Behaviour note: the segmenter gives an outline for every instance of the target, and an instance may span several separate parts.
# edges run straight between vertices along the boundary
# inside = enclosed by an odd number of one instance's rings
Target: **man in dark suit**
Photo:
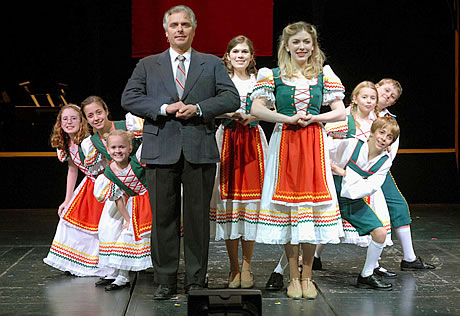
[[[152,240],[151,248],[155,282],[159,284],[153,299],[168,299],[176,293],[177,271],[179,266],[181,199],[181,183],[183,187],[183,216],[185,268],[185,291],[204,287],[207,268],[209,241],[209,207],[215,178],[216,164],[220,158],[215,139],[215,117],[221,114],[235,111],[239,105],[239,95],[220,59],[212,55],[200,53],[191,48],[196,26],[195,16],[192,10],[185,6],[175,6],[165,13],[163,24],[170,48],[162,53],[144,58],[140,60],[126,86],[122,96],[122,108],[145,119],[143,138],[142,162],[147,164],[146,173],[153,213]]]

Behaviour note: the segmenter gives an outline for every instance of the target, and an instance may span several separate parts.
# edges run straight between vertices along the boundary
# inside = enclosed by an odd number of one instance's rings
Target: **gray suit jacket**
[[[176,119],[174,115],[163,116],[159,114],[161,105],[174,103],[179,100],[173,76],[169,50],[141,59],[136,66],[131,77],[128,81],[122,96],[122,107],[126,110],[145,119],[143,134],[142,162],[149,164],[173,164],[178,161],[182,151],[186,160],[192,163],[213,163],[218,162],[220,158],[215,138],[215,125],[214,118],[221,114],[235,111],[239,106],[239,95],[221,60],[213,55],[200,53],[192,49],[190,64],[182,99],[183,104],[199,104],[202,111],[202,117],[194,117],[187,120]]]

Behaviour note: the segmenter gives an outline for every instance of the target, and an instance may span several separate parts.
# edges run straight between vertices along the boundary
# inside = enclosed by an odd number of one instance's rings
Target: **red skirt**
[[[81,229],[96,233],[98,232],[98,227],[104,204],[97,201],[93,193],[94,183],[90,178],[85,178],[83,185],[77,193],[73,197],[68,208],[63,217],[64,220]]]
[[[221,154],[220,175],[220,191],[222,200],[237,200],[241,201],[260,200],[263,186],[264,170],[264,156],[261,139],[260,132],[257,127],[249,128],[240,124],[236,124],[235,131],[229,128],[225,128],[223,138]]]
[[[331,167],[325,163],[324,140],[322,130],[319,124],[313,124],[303,128],[284,123],[280,143],[279,156],[278,179],[275,191],[273,196],[273,200],[287,203],[319,203],[332,200],[326,177],[326,169]]]
[[[152,226],[152,213],[150,201],[148,192],[144,193],[146,194],[141,195],[137,195],[132,197],[132,223],[134,232],[135,240],[137,241],[141,240],[141,236],[151,232]]]

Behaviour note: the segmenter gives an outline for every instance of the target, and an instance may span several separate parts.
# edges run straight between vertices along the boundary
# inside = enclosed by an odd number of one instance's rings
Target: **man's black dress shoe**
[[[313,265],[312,266],[312,270],[322,270],[322,263],[320,258],[314,257]]]
[[[380,276],[387,278],[396,278],[397,276],[397,274],[396,273],[385,269],[381,267],[376,267],[373,272],[377,275]]]
[[[392,284],[390,283],[386,283],[380,280],[373,274],[367,277],[362,277],[361,274],[358,277],[356,286],[360,288],[368,288],[378,290],[385,290],[387,291],[392,290]]]
[[[96,288],[98,286],[105,286],[109,285],[116,280],[114,279],[108,279],[100,278],[95,284]]]
[[[130,286],[130,282],[124,284],[124,285],[110,284],[105,287],[105,291],[113,291],[128,287]]]
[[[270,277],[266,284],[266,289],[269,290],[274,291],[278,291],[282,289],[284,285],[283,280],[283,275],[279,273],[275,272],[273,272],[270,276]]]
[[[189,286],[185,289],[185,293],[187,294],[192,291],[199,290],[203,290],[203,287],[199,285],[195,284],[193,284]]]
[[[422,258],[418,256],[415,261],[411,262],[410,262],[403,260],[402,259],[401,264],[400,266],[402,271],[411,271],[418,270],[431,269],[435,269],[435,266],[431,264],[423,262]]]
[[[177,287],[174,285],[166,285],[160,284],[154,294],[154,300],[165,300],[169,299],[175,295],[177,291]]]

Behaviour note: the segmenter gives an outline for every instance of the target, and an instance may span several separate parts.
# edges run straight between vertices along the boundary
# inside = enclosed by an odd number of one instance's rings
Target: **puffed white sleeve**
[[[374,194],[383,184],[385,180],[387,174],[390,169],[391,165],[391,159],[387,159],[380,169],[375,173],[367,178],[364,178],[354,171],[349,167],[346,168],[346,174],[342,180],[342,185],[341,196],[351,199],[357,199]]]
[[[135,138],[139,138],[142,137],[143,127],[144,123],[144,119],[141,118],[134,115],[128,112],[125,116],[125,122],[127,130],[133,133]]]
[[[104,170],[108,162],[106,160],[100,152],[96,149],[91,140],[89,136],[82,141],[81,146],[85,159],[84,163],[87,168],[92,175],[97,175],[103,170]]]
[[[273,104],[275,101],[275,94],[274,96],[275,84],[274,79],[273,70],[266,68],[261,68],[258,72],[257,76],[257,80],[254,86],[253,90],[251,94],[251,100],[258,98],[265,98],[269,100]]]
[[[114,201],[123,196],[123,191],[114,183],[103,174],[102,174],[97,177],[95,183],[93,193],[95,197],[99,202],[103,203],[109,200]]]
[[[137,160],[140,162],[141,160],[141,156],[143,144],[141,143],[138,148],[135,155]]]
[[[68,161],[70,157],[69,156],[65,150],[57,149],[56,148],[57,152],[57,157],[59,161],[63,163],[64,162]]]
[[[346,119],[342,121],[326,123],[324,127],[328,136],[329,136],[336,139],[344,139],[347,137],[348,131],[348,115]]]
[[[323,66],[323,105],[329,105],[332,101],[339,100],[343,100],[345,96],[345,89],[339,78],[333,71],[329,65]]]

